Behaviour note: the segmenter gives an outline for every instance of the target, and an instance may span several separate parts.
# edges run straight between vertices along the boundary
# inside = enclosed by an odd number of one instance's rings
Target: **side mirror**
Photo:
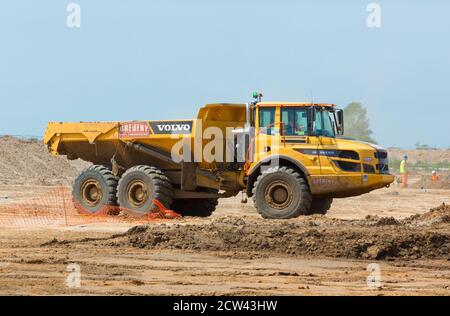
[[[340,109],[336,111],[337,117],[337,130],[339,135],[343,135],[344,133],[344,113],[342,109]]]
[[[312,106],[308,108],[308,129],[309,133],[311,136],[315,136],[316,134],[316,128],[315,124],[316,114],[316,108],[313,106]]]

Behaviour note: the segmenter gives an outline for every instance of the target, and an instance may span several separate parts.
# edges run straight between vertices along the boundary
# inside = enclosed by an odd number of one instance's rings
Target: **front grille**
[[[387,151],[383,150],[377,150],[374,155],[378,160],[378,164],[376,164],[376,168],[379,174],[389,174],[388,158],[388,154]]]
[[[360,172],[361,170],[361,164],[359,163],[345,161],[333,160],[333,161],[337,167],[338,166],[341,169],[345,171],[352,172]]]
[[[346,159],[359,160],[359,154],[357,152],[349,150],[341,150],[338,155],[339,159],[340,158]]]

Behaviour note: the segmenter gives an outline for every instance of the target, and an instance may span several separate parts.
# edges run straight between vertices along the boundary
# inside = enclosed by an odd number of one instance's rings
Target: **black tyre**
[[[218,198],[201,198],[199,199],[175,199],[171,207],[172,210],[184,216],[190,216],[207,217],[212,215],[216,208],[218,204]]]
[[[309,188],[305,179],[295,170],[288,167],[272,167],[262,172],[257,179],[252,190],[254,203],[257,210],[263,218],[282,219],[294,218],[307,213],[310,207],[312,198]]]
[[[323,215],[327,213],[327,212],[331,207],[331,206],[333,199],[331,198],[313,198],[312,201],[310,209],[307,214],[323,214]]]
[[[141,216],[149,213],[156,209],[152,199],[156,199],[166,207],[169,208],[172,202],[173,192],[172,186],[166,175],[160,170],[154,167],[144,165],[140,165],[128,169],[120,178],[117,190],[117,197],[119,205],[122,210],[135,216]]]
[[[107,167],[100,165],[94,165],[87,168],[75,179],[72,192],[73,201],[78,213],[83,214],[95,214],[95,215],[111,213],[115,212],[117,208],[117,200],[116,195],[118,182],[118,178],[112,174],[112,171]]]

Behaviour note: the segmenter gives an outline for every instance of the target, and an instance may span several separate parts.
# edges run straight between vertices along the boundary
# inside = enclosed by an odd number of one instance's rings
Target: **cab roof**
[[[280,106],[278,105],[285,106],[293,106],[291,107],[298,106],[311,106],[311,105],[323,107],[333,107],[337,106],[335,104],[325,103],[316,103],[312,104],[311,102],[292,102],[272,101],[265,101],[263,102],[259,102],[255,105],[258,106],[264,107],[269,106]]]

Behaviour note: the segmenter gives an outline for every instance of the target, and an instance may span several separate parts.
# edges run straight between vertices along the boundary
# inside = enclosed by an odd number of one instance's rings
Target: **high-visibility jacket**
[[[407,164],[406,160],[402,160],[400,164],[400,173],[403,174],[407,172]]]

